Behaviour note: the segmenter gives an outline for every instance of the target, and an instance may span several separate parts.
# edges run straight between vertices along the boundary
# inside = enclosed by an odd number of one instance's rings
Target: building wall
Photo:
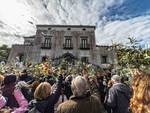
[[[88,57],[90,63],[91,63],[104,67],[104,68],[108,66],[107,64],[113,64],[115,63],[117,58],[114,50],[110,50],[109,51],[108,46],[96,46],[95,35],[95,27],[83,26],[62,26],[42,25],[38,25],[37,28],[36,34],[33,42],[33,38],[31,38],[31,43],[32,41],[33,43],[33,45],[13,45],[12,48],[11,52],[8,59],[8,62],[12,62],[16,57],[18,54],[22,53],[25,55],[26,61],[31,61],[36,63],[37,62],[41,62],[42,57],[45,56],[49,57],[49,59],[52,59],[57,58],[61,56],[66,53],[70,53],[76,57],[76,58],[80,59],[83,57]],[[87,36],[88,38],[88,42],[90,45],[90,49],[84,50],[80,49],[81,36]],[[65,36],[70,36],[72,37],[73,49],[63,49],[63,45],[65,41]],[[52,44],[50,49],[44,49],[40,47],[42,47],[42,43],[44,43],[45,37],[51,37],[51,44]],[[102,64],[102,60],[101,56],[104,55],[108,56],[107,60],[109,61],[105,64]],[[30,41],[30,38],[26,38],[25,41]]]
[[[21,45],[13,45],[11,51],[9,55],[8,62],[8,63],[12,63],[16,61],[17,60],[16,57],[20,57],[18,56],[23,55],[24,57],[25,60],[26,58],[26,61],[33,61],[31,60],[35,58],[31,57],[33,56],[33,51],[32,53],[33,46]]]
[[[38,39],[34,40],[37,42],[35,42],[36,46],[37,46],[44,42],[44,36],[48,36],[51,37],[52,46],[50,50],[48,50],[40,49],[40,57],[42,57],[44,55],[49,56],[51,58],[57,58],[63,55],[63,54],[68,52],[72,54],[76,57],[78,58],[85,57],[89,57],[89,60],[92,61],[92,54],[93,56],[92,50],[95,49],[95,28],[93,27],[89,28],[81,27],[64,27],[52,27],[46,26],[48,27],[43,26],[41,27],[37,27],[37,31],[36,35]],[[88,42],[90,45],[90,49],[88,50],[80,50],[80,41],[81,43],[80,37],[83,36],[87,36],[88,38]],[[73,49],[71,50],[67,50],[63,49],[63,47],[65,36],[70,36],[72,37]],[[67,29],[70,28],[70,30]],[[48,29],[51,28],[50,30]]]

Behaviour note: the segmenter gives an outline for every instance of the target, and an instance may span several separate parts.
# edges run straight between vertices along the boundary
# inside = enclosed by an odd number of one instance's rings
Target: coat
[[[115,84],[110,88],[107,101],[107,105],[112,109],[112,113],[129,113],[129,109],[130,97],[130,88],[125,85],[121,83],[117,83]]]
[[[29,109],[31,109],[35,107],[40,113],[54,113],[54,107],[57,102],[59,98],[61,93],[62,79],[63,79],[62,76],[60,76],[58,82],[57,87],[55,91],[56,92],[54,92],[49,96],[45,99],[41,100],[36,100],[36,99],[31,101],[29,107]]]
[[[14,82],[13,84],[9,84],[4,86],[2,89],[2,93],[4,97],[5,97],[7,101],[6,106],[8,106],[13,109],[14,108],[18,108],[19,106],[19,105],[16,100],[13,94],[14,94],[15,84]]]
[[[6,100],[0,93],[0,109],[1,109],[5,106],[6,102]]]
[[[14,95],[16,99],[17,103],[18,101],[19,107],[20,108],[16,108],[12,113],[25,113],[25,111],[27,111],[28,106],[28,102],[25,98],[21,91],[22,90],[16,89],[14,91]]]
[[[73,96],[70,98],[71,99],[59,105],[58,110],[57,108],[57,113],[102,113],[102,106],[98,98],[99,97],[94,96],[90,96],[91,95],[87,96],[77,97]]]

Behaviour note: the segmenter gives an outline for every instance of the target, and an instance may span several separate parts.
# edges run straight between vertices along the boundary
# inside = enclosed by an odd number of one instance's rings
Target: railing
[[[41,49],[51,49],[51,43],[42,43],[41,45]]]
[[[89,50],[90,48],[90,44],[80,44],[80,49],[83,50]]]
[[[63,49],[73,49],[73,44],[72,43],[68,44],[64,43],[66,44],[63,44]]]

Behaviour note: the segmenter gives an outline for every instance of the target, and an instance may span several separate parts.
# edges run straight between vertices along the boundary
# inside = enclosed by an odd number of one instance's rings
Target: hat
[[[120,82],[121,81],[121,77],[118,75],[113,75],[111,78],[112,81],[116,82]]]
[[[8,85],[9,84],[17,82],[16,81],[16,76],[14,75],[7,75],[6,77],[5,75],[4,81],[4,85]]]

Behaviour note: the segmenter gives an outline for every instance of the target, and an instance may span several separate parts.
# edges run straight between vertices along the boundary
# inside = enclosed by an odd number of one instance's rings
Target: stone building
[[[65,57],[72,59],[80,59],[85,62],[90,62],[90,63],[104,67],[104,68],[111,64],[114,64],[116,59],[115,51],[107,49],[110,47],[106,46],[100,46],[96,45],[95,34],[95,26],[91,26],[73,25],[37,25],[37,29],[36,34],[35,36],[28,37],[24,37],[24,44],[22,45],[13,45],[8,60],[9,63],[13,62],[17,57],[19,61],[30,61],[36,63],[41,62],[42,60],[45,56],[49,59],[55,60],[60,58]]]

